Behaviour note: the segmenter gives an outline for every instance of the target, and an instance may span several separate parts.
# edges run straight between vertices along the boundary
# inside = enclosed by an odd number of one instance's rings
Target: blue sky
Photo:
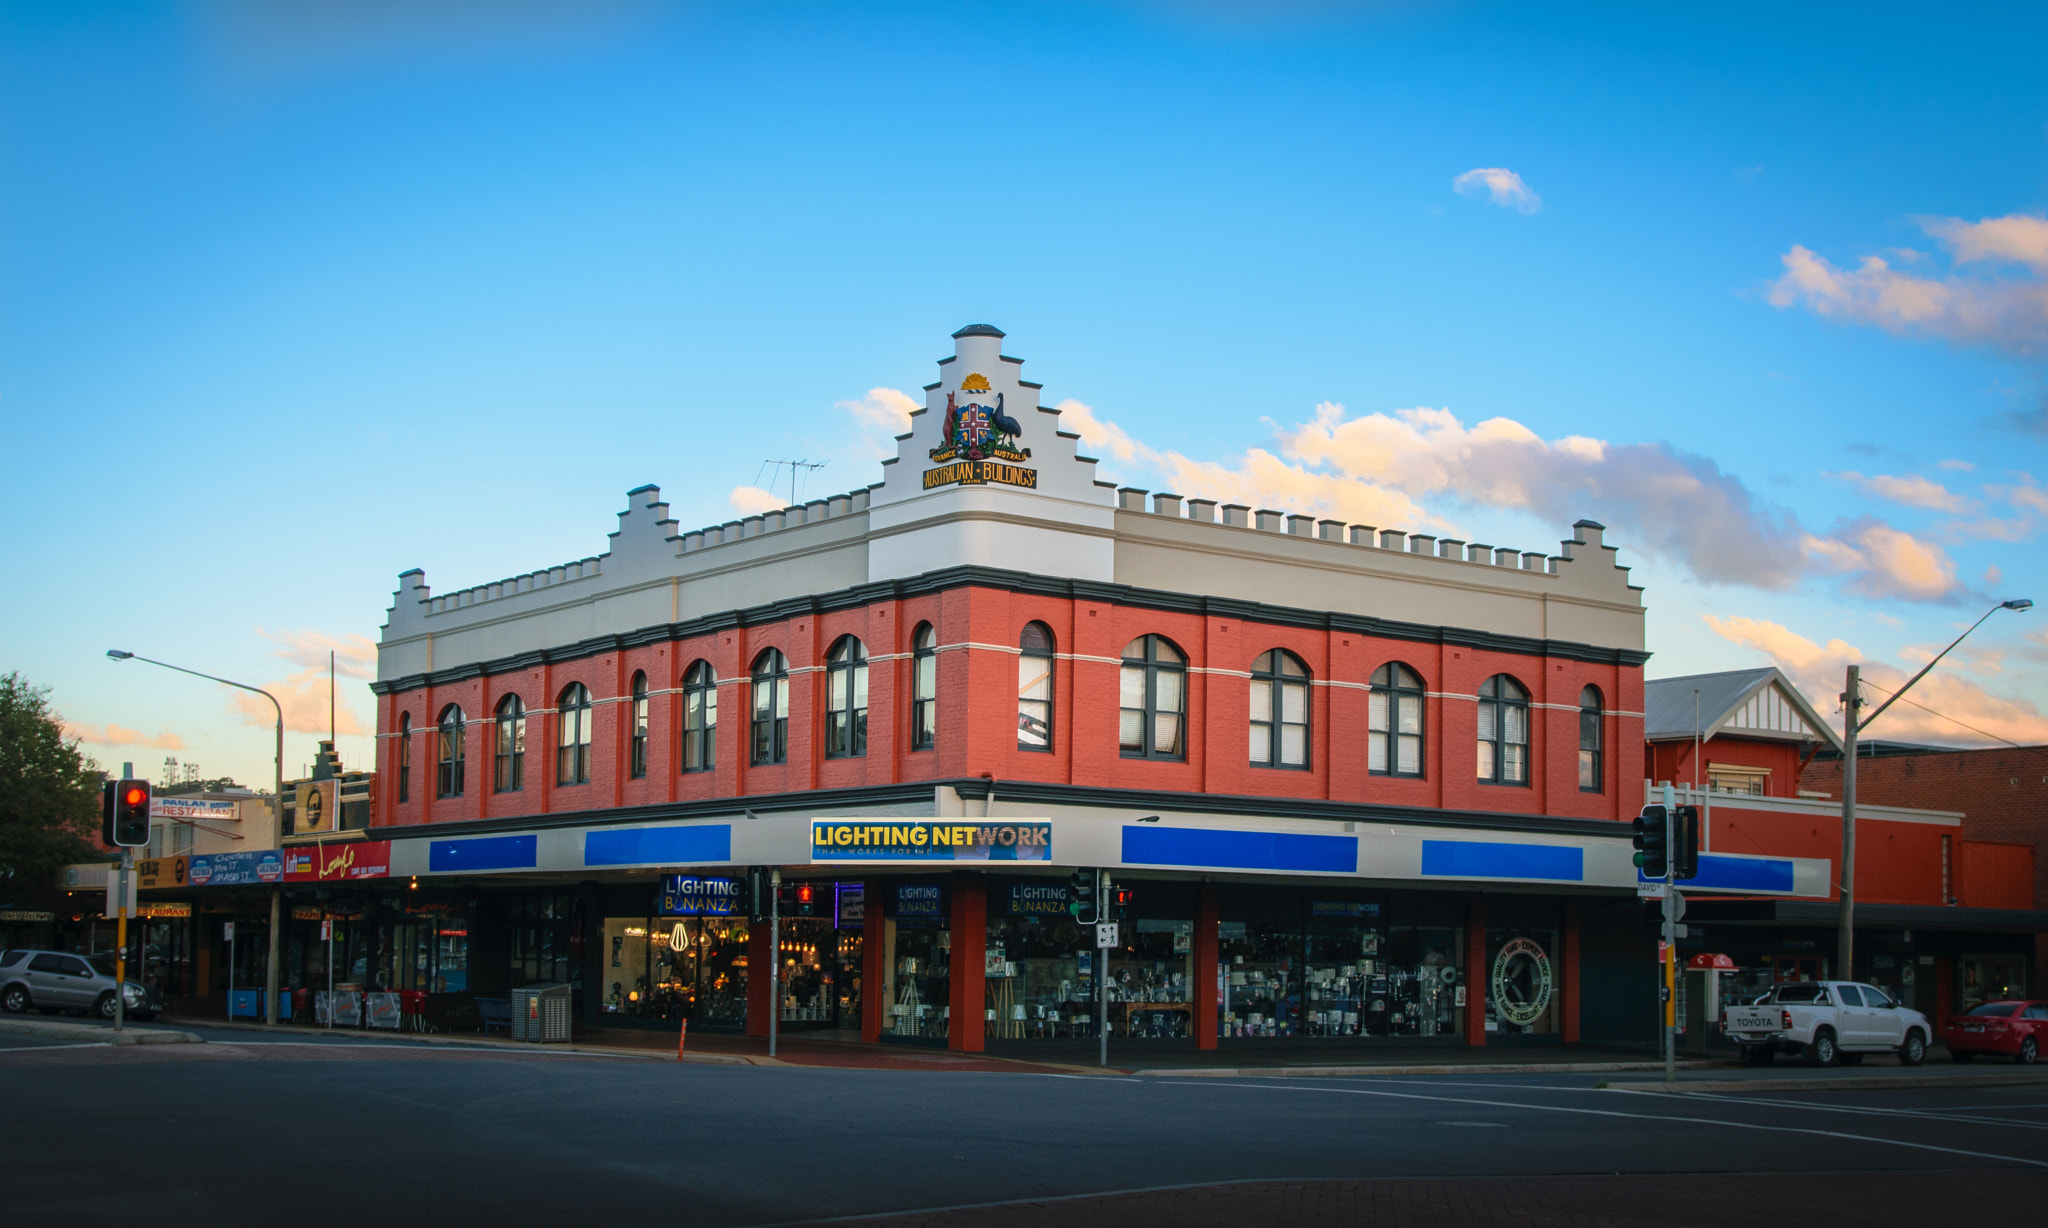
[[[685,525],[728,520],[771,456],[827,460],[807,494],[865,486],[899,392],[924,384],[960,324],[994,322],[1118,480],[1541,550],[1593,515],[1648,588],[1653,676],[1779,661],[1827,712],[1849,659],[1891,684],[2000,596],[2048,597],[2048,90],[2040,6],[1787,8],[1375,4],[707,5],[239,0],[182,6],[16,4],[0,11],[0,434],[13,465],[0,495],[0,554],[17,585],[0,614],[0,664],[48,685],[97,758],[155,770],[166,753],[254,782],[269,778],[268,739],[223,692],[100,654],[117,646],[289,692],[288,772],[311,760],[328,645],[360,672],[401,569],[420,565],[445,590],[599,552],[630,486],[659,483]],[[2048,614],[1997,615],[1914,698],[1987,734],[2048,742]],[[1981,742],[1951,720],[1900,706],[1878,736]],[[343,707],[365,726],[373,711],[361,677],[343,679]]]

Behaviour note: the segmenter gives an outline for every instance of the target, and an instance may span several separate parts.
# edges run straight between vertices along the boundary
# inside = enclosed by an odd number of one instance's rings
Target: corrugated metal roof
[[[1824,742],[1840,750],[1840,738],[1792,682],[1773,666],[1645,681],[1645,739],[1652,741],[1691,739],[1695,733],[1695,690],[1698,694],[1697,729],[1704,738],[1723,731],[1744,736]]]

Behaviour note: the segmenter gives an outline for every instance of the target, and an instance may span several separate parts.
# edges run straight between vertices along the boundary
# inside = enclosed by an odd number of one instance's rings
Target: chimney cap
[[[1606,526],[1590,519],[1580,519],[1574,523],[1573,528],[1589,528],[1598,531],[1604,531]]]
[[[963,337],[980,336],[994,337],[999,339],[1007,336],[1003,331],[989,324],[969,324],[950,335],[956,340]]]

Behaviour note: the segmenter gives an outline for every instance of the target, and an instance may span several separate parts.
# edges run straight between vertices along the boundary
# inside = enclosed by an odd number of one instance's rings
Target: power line
[[[2016,749],[2038,753],[2048,753],[2048,747],[2032,746],[2021,744],[1977,728],[1965,722],[1902,697],[1864,678],[1862,684],[1939,718],[1950,722],[1981,736]]]

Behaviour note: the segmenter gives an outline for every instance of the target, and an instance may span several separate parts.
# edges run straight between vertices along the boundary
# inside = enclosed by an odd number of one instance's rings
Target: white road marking
[[[1984,1124],[2048,1130],[2048,1123],[2039,1123],[1962,1115],[1954,1112],[1892,1108],[1877,1106],[1851,1106],[1758,1096],[1695,1092],[1679,1094],[1688,1099],[1700,1101],[1718,1101],[1733,1104],[1754,1104],[1821,1112],[1936,1121],[1952,1121],[1967,1124]],[[1608,1088],[1607,1091],[1640,1096],[1671,1095],[1620,1088]]]
[[[2048,1161],[1880,1137],[1801,1127],[1753,1124],[1705,1117],[1691,1117],[1532,1104],[1462,1097],[1445,1097],[1365,1089],[1335,1088],[1250,1082],[1218,1083],[1173,1080],[1180,1086],[1262,1090],[1300,1093],[1366,1096],[1473,1105],[1498,1108],[1686,1124],[1723,1126],[1728,1128],[1805,1135],[1888,1145],[2048,1169]]]

